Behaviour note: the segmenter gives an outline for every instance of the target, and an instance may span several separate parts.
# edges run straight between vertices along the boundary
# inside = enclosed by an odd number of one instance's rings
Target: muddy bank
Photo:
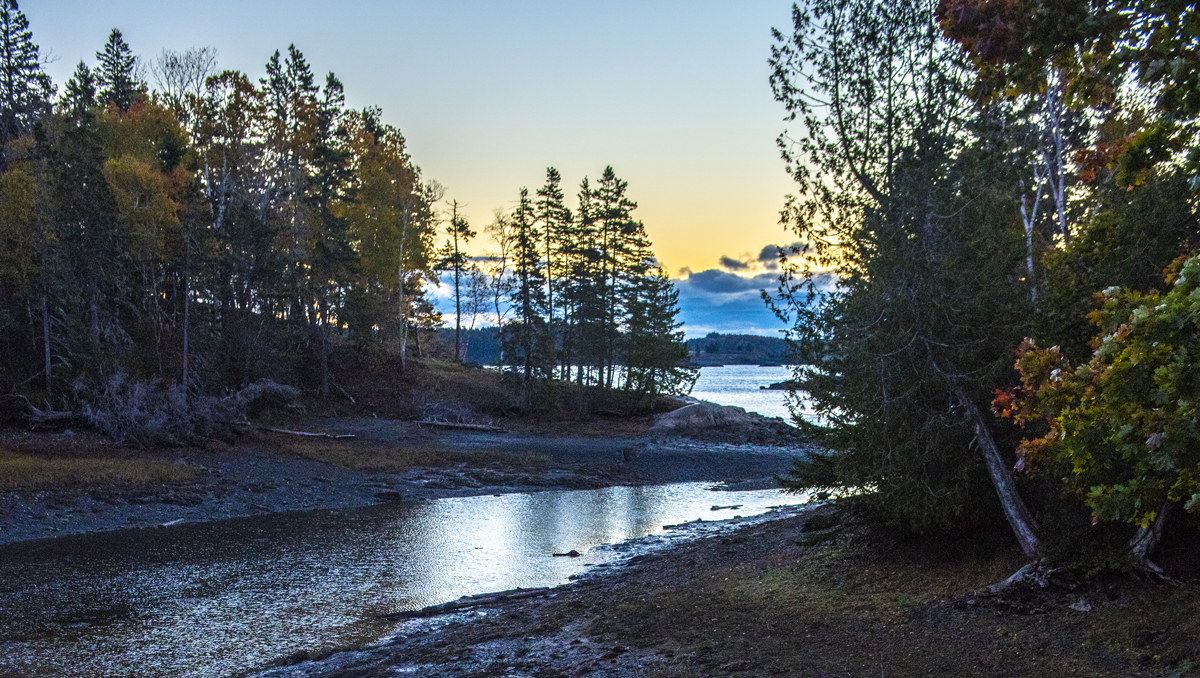
[[[449,465],[411,466],[398,471],[354,470],[306,457],[301,442],[310,450],[323,442],[257,430],[245,430],[237,442],[209,447],[137,452],[197,470],[196,482],[137,488],[106,486],[54,491],[0,493],[0,543],[117,529],[148,528],[279,512],[347,508],[390,502],[424,501],[446,497],[692,481],[724,481],[737,490],[773,487],[773,477],[785,471],[800,446],[738,445],[639,435],[592,437],[530,432],[493,433],[430,429],[399,420],[307,419],[305,429],[355,438],[328,442],[352,456],[362,451],[409,451],[439,459],[461,459]],[[29,447],[31,435],[44,447],[79,445],[88,434],[69,432],[32,434],[11,432],[7,444]]]
[[[784,506],[758,516],[676,525],[669,532],[613,545],[623,556],[562,586],[544,589],[516,590],[468,597],[425,611],[396,614],[401,623],[386,637],[366,647],[300,652],[276,660],[276,667],[243,675],[259,678],[316,678],[418,675],[431,678],[498,676],[640,678],[651,675],[672,676],[724,675],[757,667],[716,666],[713,660],[686,653],[679,657],[675,648],[633,646],[627,640],[599,630],[595,623],[604,612],[633,602],[646,591],[676,586],[714,566],[726,566],[736,550],[728,546],[762,541],[762,548],[788,548],[778,542],[804,530],[807,522],[816,524],[833,516],[832,505]],[[705,667],[719,670],[714,674],[695,673]]]

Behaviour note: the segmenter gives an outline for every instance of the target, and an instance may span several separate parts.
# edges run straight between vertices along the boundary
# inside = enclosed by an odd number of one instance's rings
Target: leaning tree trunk
[[[969,398],[961,385],[955,385],[952,392],[958,403],[965,411],[974,428],[976,439],[982,453],[990,476],[1007,519],[1026,557],[1033,559],[1039,556],[1039,541],[1037,535],[1037,526],[1016,488],[1010,470],[1001,457],[986,421],[977,405]]]
[[[1149,560],[1149,556],[1161,541],[1163,529],[1173,510],[1175,502],[1168,499],[1163,504],[1153,520],[1148,526],[1140,528],[1129,542],[1130,553],[1135,569],[1141,571],[1151,573],[1160,577],[1166,576],[1161,568]]]

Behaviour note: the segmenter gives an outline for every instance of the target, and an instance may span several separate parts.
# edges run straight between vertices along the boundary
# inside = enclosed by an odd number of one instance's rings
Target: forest
[[[1193,8],[1162,2],[923,0],[816,0],[794,6],[792,30],[774,32],[771,84],[791,123],[778,142],[797,185],[783,219],[801,237],[771,304],[790,325],[789,340],[798,357],[797,378],[819,415],[818,423],[796,422],[831,451],[796,463],[786,483],[795,490],[817,488],[844,494],[858,516],[900,534],[932,535],[1006,523],[1031,564],[1023,577],[1065,566],[1089,573],[1115,569],[1162,575],[1151,553],[1173,534],[1194,534],[1200,503],[1200,379],[1200,308],[1197,205],[1200,159],[1195,137],[1200,106],[1200,28]],[[817,284],[831,272],[835,286]]]
[[[549,168],[542,189],[514,191],[515,208],[498,210],[487,230],[495,250],[472,258],[465,247],[476,234],[437,182],[423,175],[408,153],[405,137],[375,108],[347,109],[342,83],[332,72],[321,80],[295,45],[269,56],[262,79],[218,67],[216,50],[202,47],[143,59],[114,28],[92,64],[80,63],[67,83],[52,83],[27,20],[14,0],[3,0],[0,30],[0,395],[37,412],[92,413],[123,408],[175,420],[184,431],[205,402],[267,380],[325,394],[338,387],[335,366],[362,371],[385,369],[403,373],[412,357],[428,357],[437,330],[448,324],[458,330],[484,316],[500,326],[508,382],[521,393],[553,380],[658,393],[690,386],[674,288],[657,263],[624,181],[609,167],[592,183],[583,178],[575,210],[567,208],[558,171]],[[431,288],[452,278],[455,318],[443,318],[430,299]],[[463,360],[458,336],[444,358]]]

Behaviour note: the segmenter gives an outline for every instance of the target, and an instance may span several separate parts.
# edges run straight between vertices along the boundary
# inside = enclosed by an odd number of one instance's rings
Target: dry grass
[[[287,449],[293,453],[304,458],[351,470],[388,473],[399,473],[415,467],[432,468],[444,468],[467,464],[475,468],[500,465],[521,469],[542,469],[550,463],[546,457],[532,454],[521,455],[484,449],[469,451],[439,449],[432,446],[401,446],[334,440],[330,441],[302,441],[289,443]]]
[[[57,458],[51,459],[15,453],[0,448],[0,491],[74,488],[112,484],[130,486],[187,483],[198,479],[197,469],[160,460],[130,458],[113,459],[95,458]]]
[[[973,599],[970,592],[1009,574],[1020,564],[1010,549],[933,558],[916,551],[885,552],[862,543],[797,548],[775,547],[735,563],[686,564],[686,580],[630,597],[600,615],[592,630],[610,634],[619,642],[664,649],[712,668],[731,662],[745,663],[769,674],[789,676],[857,675],[915,676],[936,675],[1005,676],[1196,676],[1200,651],[1195,642],[1200,625],[1200,587],[1153,585],[1123,579],[1115,584],[1090,584],[1076,591],[1035,591],[1013,600]],[[1082,598],[1092,606],[1087,613],[1069,608]]]

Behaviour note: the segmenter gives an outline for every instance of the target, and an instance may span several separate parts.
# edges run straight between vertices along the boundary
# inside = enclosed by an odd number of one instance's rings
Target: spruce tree
[[[470,239],[476,235],[475,231],[471,230],[466,218],[458,214],[456,200],[452,204],[451,219],[447,226],[446,232],[449,237],[441,251],[438,266],[440,270],[454,272],[455,318],[455,345],[454,354],[456,362],[462,362],[462,341],[461,337],[462,315],[462,277],[466,270],[471,258],[462,249]]]
[[[687,367],[688,352],[678,315],[678,290],[660,267],[655,266],[632,282],[637,291],[630,296],[627,348],[623,359],[626,367],[625,389],[654,394],[663,393],[685,395],[690,392],[698,373],[697,369]]]
[[[644,239],[637,236],[641,226],[632,220],[631,213],[638,205],[626,197],[628,183],[618,178],[611,166],[606,166],[594,194],[599,252],[599,278],[596,282],[602,307],[600,337],[602,342],[601,355],[602,384],[612,388],[616,368],[615,361],[621,326],[624,320],[621,291],[622,282],[636,265],[635,260],[644,245]]]
[[[561,176],[556,168],[551,167],[546,170],[546,184],[537,191],[536,211],[545,243],[546,295],[549,327],[552,334],[563,335],[557,328],[565,325],[565,318],[556,326],[555,319],[555,303],[561,292],[556,294],[555,287],[556,281],[562,277],[563,251],[565,247],[571,220],[571,213],[564,203],[564,194],[561,187]],[[560,338],[556,343],[562,343]]]
[[[67,81],[62,104],[66,114],[71,118],[78,119],[88,110],[96,105],[96,82],[92,71],[81,61],[78,65],[72,77]]]
[[[144,85],[137,79],[137,60],[118,29],[113,28],[103,49],[95,54],[98,60],[95,76],[99,99],[102,104],[114,104],[120,111],[126,111],[144,91]]]
[[[38,46],[33,42],[27,19],[20,10],[16,0],[0,0],[0,82],[0,146],[20,136],[30,133],[35,122],[49,111],[49,101],[53,94],[53,86],[48,75],[42,71]]]
[[[503,350],[510,363],[521,368],[523,382],[527,383],[534,377],[546,376],[550,356],[544,315],[546,308],[543,271],[539,252],[541,240],[528,190],[522,187],[518,205],[512,216],[513,258],[512,266],[515,283],[511,302],[518,316],[505,329],[503,336]]]

